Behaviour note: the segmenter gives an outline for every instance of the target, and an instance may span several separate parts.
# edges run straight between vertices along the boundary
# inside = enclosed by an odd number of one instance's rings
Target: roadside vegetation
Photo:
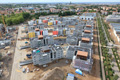
[[[110,29],[108,24],[103,21],[103,18],[101,19],[106,33],[107,35],[108,40],[111,41],[112,41],[108,30]]]
[[[112,49],[116,62],[119,69],[120,72],[120,58],[117,52],[117,48],[114,48]]]
[[[2,53],[0,53],[0,60],[2,60]]]
[[[106,79],[113,80],[117,80],[118,76],[119,75],[114,75],[114,72],[112,68],[114,65],[111,64],[112,60],[112,55],[110,54],[108,54],[109,49],[106,47],[103,46],[107,46],[107,41],[104,34],[101,23],[99,18],[97,18],[98,25],[100,38],[101,47],[103,58],[104,56],[103,61],[104,65],[105,75]]]
[[[120,58],[117,52],[117,48],[112,48],[112,51],[116,62],[119,70],[120,72]],[[114,43],[110,36],[109,29],[110,29],[109,25],[105,22],[104,21],[102,17],[102,22],[106,33],[107,35],[107,39],[108,37],[109,42],[112,41]],[[118,79],[118,75],[113,75],[115,76],[109,78],[112,78],[109,80],[117,80]],[[107,57],[111,60],[113,60],[112,57],[112,55]],[[114,71],[112,71],[108,73],[114,74]],[[113,64],[112,66],[114,66]],[[103,48],[103,50],[104,50],[104,49]]]

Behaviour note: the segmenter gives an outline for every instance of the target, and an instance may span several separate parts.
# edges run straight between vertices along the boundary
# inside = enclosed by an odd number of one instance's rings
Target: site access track
[[[23,28],[21,24],[19,27],[18,34],[16,45],[14,56],[13,64],[12,67],[11,76],[10,80],[30,80],[33,76],[31,73],[27,74],[23,73],[21,68],[20,67],[19,61],[20,63],[20,61],[24,61],[24,57],[25,58],[27,53],[26,50],[19,50],[20,46],[26,45],[25,44],[25,40],[22,41],[18,40],[19,39],[21,38],[21,35],[23,35],[22,32],[22,30],[24,27]],[[27,67],[25,66],[24,66],[25,68]]]

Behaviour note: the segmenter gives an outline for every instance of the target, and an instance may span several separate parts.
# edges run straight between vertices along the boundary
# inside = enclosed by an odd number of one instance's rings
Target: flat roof
[[[120,15],[110,15],[106,17],[108,18],[106,19],[120,19]]]
[[[88,57],[86,56],[88,56],[88,52],[82,51],[77,51],[77,55],[80,56]]]

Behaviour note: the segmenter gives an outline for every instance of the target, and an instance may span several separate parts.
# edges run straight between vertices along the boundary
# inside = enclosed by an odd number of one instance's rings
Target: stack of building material
[[[75,78],[74,74],[68,73],[67,79],[65,80],[75,80]]]

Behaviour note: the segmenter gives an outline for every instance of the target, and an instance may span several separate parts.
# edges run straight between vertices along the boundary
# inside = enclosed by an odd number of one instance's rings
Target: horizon
[[[87,0],[82,1],[78,0],[74,1],[75,0],[64,0],[66,1],[62,0],[56,0],[58,1],[54,0],[50,0],[52,1],[48,0],[47,1],[43,0],[39,1],[40,0],[30,0],[32,1],[27,0],[23,1],[25,0],[18,0],[20,1],[12,0],[3,0],[5,1],[1,0],[0,0],[0,4],[3,3],[3,4],[6,3],[71,3],[69,2],[76,3],[112,3],[110,2],[115,3],[117,2],[120,3],[120,0],[113,0],[115,1],[111,0],[104,0],[106,1],[102,0],[89,0],[91,1]]]
[[[36,4],[46,4],[46,3],[50,4],[54,3],[52,4],[63,3],[69,3],[71,2],[11,2],[1,3],[0,1],[0,4],[33,4],[31,3]],[[80,3],[83,4],[81,3],[86,4],[91,4],[89,3],[99,4],[97,3],[101,4],[105,3],[105,4],[109,3],[112,4],[110,3],[116,4],[120,4],[120,2],[72,2],[70,3],[77,4],[77,3],[80,4]]]

